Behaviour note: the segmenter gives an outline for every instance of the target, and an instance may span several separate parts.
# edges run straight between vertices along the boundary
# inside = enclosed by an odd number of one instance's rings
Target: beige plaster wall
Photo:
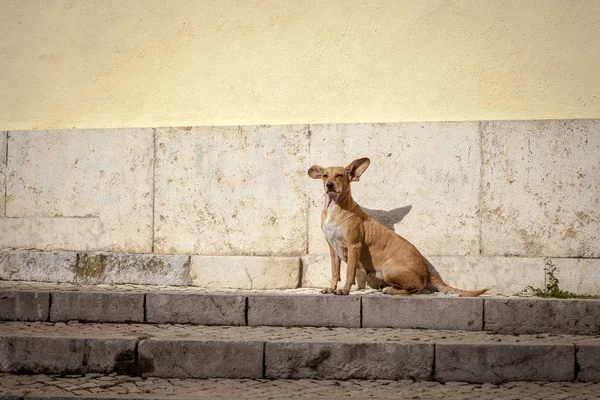
[[[209,1],[181,0],[166,2],[135,0],[77,1],[67,0],[0,0],[0,130],[269,124],[570,118],[600,118],[600,76],[597,72],[600,59],[600,3],[596,0],[518,0],[298,1]]]

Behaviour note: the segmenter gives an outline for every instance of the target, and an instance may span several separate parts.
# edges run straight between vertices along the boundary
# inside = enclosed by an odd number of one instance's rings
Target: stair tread
[[[572,300],[511,296],[486,296],[466,298],[437,293],[417,296],[390,296],[374,290],[353,291],[350,296],[320,295],[318,289],[258,290],[209,290],[193,287],[164,287],[133,285],[82,285],[0,281],[0,321],[48,321],[55,322],[78,321],[92,323],[126,323],[183,324],[237,326],[303,326],[359,328],[387,328],[486,331],[508,334],[525,334],[548,333],[583,335],[600,335],[600,300]]]
[[[293,296],[320,295],[321,288],[274,289],[254,290],[249,289],[215,288],[210,289],[192,286],[165,286],[130,284],[84,284],[20,281],[0,281],[0,291],[30,291],[53,292],[63,292],[122,293],[157,293],[213,295],[217,294],[230,295],[288,295]],[[379,290],[367,288],[359,290],[352,290],[349,296],[377,296],[400,299],[415,298],[473,299],[451,294],[444,294],[440,292],[430,293],[426,291],[422,294],[417,296],[393,296],[385,295]],[[568,302],[573,301],[596,302],[600,303],[600,299],[564,299],[542,298],[520,293],[511,295],[501,294],[484,294],[476,298],[481,299],[522,299],[557,302]]]
[[[447,343],[470,344],[575,344],[600,345],[600,336],[560,334],[545,334],[523,335],[499,334],[481,331],[433,330],[386,328],[335,328],[313,327],[236,326],[167,325],[137,324],[87,323],[8,322],[0,322],[0,337],[15,336],[97,338],[145,338],[180,340],[190,340],[269,341],[320,342],[353,343],[394,343],[417,344]]]

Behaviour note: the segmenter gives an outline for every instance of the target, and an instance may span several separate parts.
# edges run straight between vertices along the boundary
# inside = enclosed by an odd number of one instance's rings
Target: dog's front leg
[[[334,294],[341,295],[348,295],[350,291],[351,287],[354,283],[356,278],[356,270],[359,262],[361,251],[362,246],[360,243],[348,246],[347,265],[347,274],[345,283],[342,289],[338,289],[334,291]]]
[[[341,260],[336,253],[333,248],[329,244],[330,258],[332,273],[331,279],[330,286],[323,289],[320,293],[326,294],[330,294],[336,292],[337,285],[340,280],[340,272]]]

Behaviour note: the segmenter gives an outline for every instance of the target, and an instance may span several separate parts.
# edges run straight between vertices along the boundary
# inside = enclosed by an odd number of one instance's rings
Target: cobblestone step
[[[125,323],[174,323],[208,325],[259,326],[321,326],[325,327],[370,328],[391,327],[396,328],[486,331],[516,334],[550,333],[592,335],[600,335],[600,300],[567,300],[514,297],[484,296],[476,298],[462,298],[438,294],[414,296],[386,296],[374,290],[355,291],[349,296],[320,295],[317,289],[303,289],[272,291],[215,290],[210,291],[188,287],[166,287],[131,285],[82,285],[0,281],[0,321],[67,321]]]
[[[146,378],[116,375],[89,374],[82,376],[14,375],[0,374],[0,398],[8,400],[32,399],[51,399],[55,400],[68,398],[89,399],[146,399],[203,398],[259,398],[263,399],[302,398],[330,399],[343,398],[390,398],[423,399],[439,398],[448,399],[510,400],[529,399],[560,399],[583,400],[600,398],[600,384],[558,382],[514,382],[497,385],[491,384],[471,384],[455,382],[450,383],[376,380],[310,380],[222,379],[182,379]]]
[[[600,336],[542,334],[530,335],[503,335],[480,331],[420,330],[384,328],[363,328],[208,326],[181,325],[6,322],[0,324],[0,372],[62,374],[106,373],[168,378],[364,379],[461,381],[470,382],[546,381],[573,381],[600,382]]]

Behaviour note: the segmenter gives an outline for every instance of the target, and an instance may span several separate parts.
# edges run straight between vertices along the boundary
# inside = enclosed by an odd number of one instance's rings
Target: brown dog
[[[358,180],[370,164],[369,158],[362,158],[354,161],[346,167],[332,167],[324,168],[314,164],[307,172],[312,179],[322,179],[326,193],[324,208],[321,215],[321,226],[329,245],[332,271],[332,279],[329,287],[323,289],[321,293],[330,293],[347,295],[356,278],[357,268],[364,269],[369,287],[378,288],[381,282],[376,277],[376,271],[381,271],[385,283],[391,285],[382,289],[385,294],[420,294],[429,280],[440,292],[458,294],[462,296],[477,296],[489,290],[466,291],[454,288],[447,285],[438,277],[430,273],[425,260],[415,246],[365,213],[351,196],[350,182]],[[347,274],[345,283],[342,289],[338,289],[337,285],[340,280],[340,268],[341,260],[347,263]]]

